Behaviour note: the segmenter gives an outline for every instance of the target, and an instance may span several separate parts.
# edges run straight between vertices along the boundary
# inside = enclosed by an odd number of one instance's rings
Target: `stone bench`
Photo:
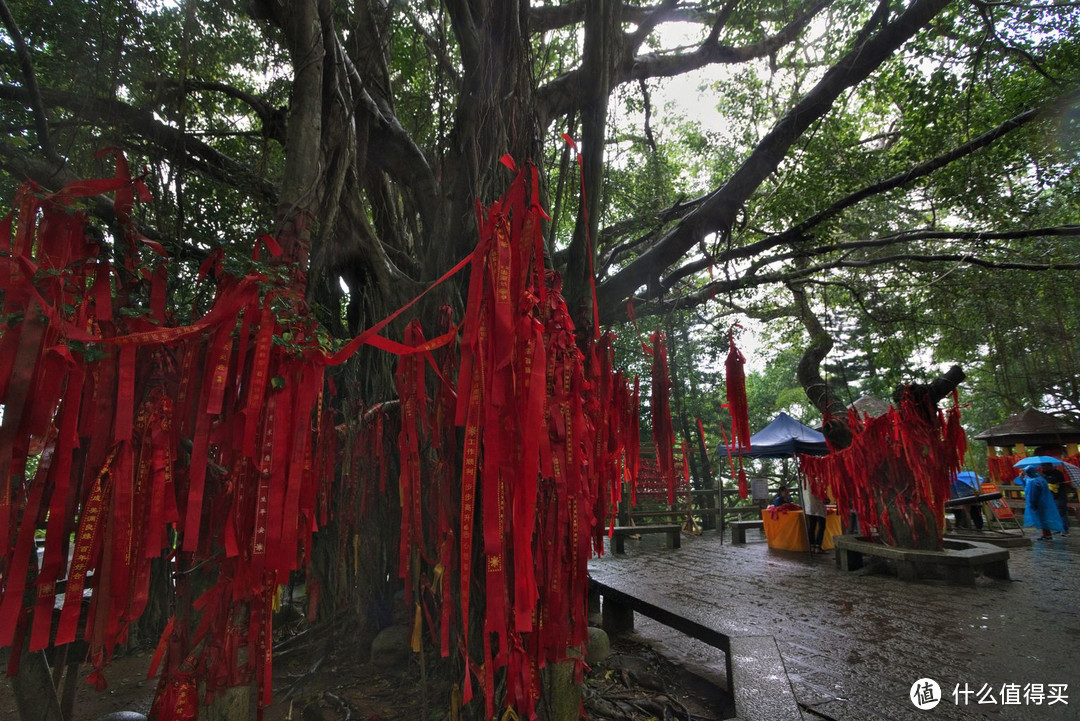
[[[886,559],[895,565],[897,575],[901,580],[912,581],[922,577],[938,577],[959,585],[973,585],[977,570],[988,577],[1009,580],[1008,560],[1010,551],[986,543],[946,540],[944,551],[921,550],[892,547],[846,535],[834,537],[836,561],[841,570],[854,571],[862,568],[866,556]]]
[[[720,529],[718,521],[721,515],[720,508],[694,508],[690,509],[660,510],[656,511],[644,510],[636,510],[620,516],[620,522],[632,518],[635,522],[641,519],[648,519],[645,524],[658,523],[667,523],[680,522],[685,529],[689,522],[695,525],[700,521],[699,529],[704,530]]]
[[[625,553],[625,537],[638,534],[667,533],[667,548],[681,548],[681,526],[677,524],[664,525],[624,526],[617,526],[613,528],[611,535],[612,548],[614,553],[619,554]]]
[[[634,630],[634,612],[640,613],[668,627],[722,651],[725,655],[728,689],[733,697],[737,721],[802,721],[807,717],[802,714],[777,643],[773,636],[731,636],[679,612],[676,604],[661,598],[648,598],[640,591],[631,595],[590,578],[590,606],[598,604],[602,595],[601,610],[604,630],[613,635]]]
[[[734,521],[727,524],[732,530],[732,544],[744,544],[746,541],[745,534],[748,529],[755,528],[763,531],[764,523],[760,518],[756,520],[746,520]]]

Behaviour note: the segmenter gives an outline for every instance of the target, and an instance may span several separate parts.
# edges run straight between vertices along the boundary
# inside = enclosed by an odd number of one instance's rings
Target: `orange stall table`
[[[769,547],[780,550],[809,552],[809,546],[806,523],[803,510],[777,511],[775,520],[772,513],[767,509],[762,511],[762,517],[766,539]],[[822,544],[823,550],[832,550],[834,546],[832,537],[843,533],[839,515],[830,510],[826,517],[826,526]]]

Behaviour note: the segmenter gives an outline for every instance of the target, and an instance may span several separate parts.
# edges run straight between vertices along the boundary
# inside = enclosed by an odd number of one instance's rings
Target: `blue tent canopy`
[[[747,458],[780,458],[789,457],[795,454],[824,455],[828,454],[828,448],[823,434],[801,423],[784,412],[780,412],[776,418],[761,430],[750,437],[750,449],[741,453]]]

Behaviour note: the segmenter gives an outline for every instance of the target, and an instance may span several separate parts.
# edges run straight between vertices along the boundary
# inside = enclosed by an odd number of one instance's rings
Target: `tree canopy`
[[[431,280],[465,252],[474,237],[472,203],[495,195],[508,180],[497,159],[505,153],[539,161],[552,225],[547,248],[582,327],[591,323],[590,268],[602,324],[624,320],[629,300],[639,318],[684,309],[726,328],[725,314],[812,328],[775,334],[800,350],[826,341],[814,329],[844,341],[845,378],[864,382],[949,359],[968,359],[1005,409],[1052,400],[1053,409],[1076,415],[1075,354],[1076,317],[1040,300],[1047,292],[1063,301],[1076,285],[1077,36],[1080,10],[1061,4],[910,2],[522,2],[518,1],[209,3],[120,2],[103,5],[28,1],[5,8],[0,117],[8,131],[0,145],[5,190],[29,176],[48,188],[93,169],[93,150],[118,145],[142,168],[157,201],[143,210],[141,229],[184,261],[173,270],[179,282],[213,249],[244,247],[257,230],[278,230],[297,217],[308,298],[334,335],[349,336]],[[669,80],[692,71],[706,84],[701,117],[676,117],[652,100]],[[581,142],[582,170],[558,136],[564,131]]]

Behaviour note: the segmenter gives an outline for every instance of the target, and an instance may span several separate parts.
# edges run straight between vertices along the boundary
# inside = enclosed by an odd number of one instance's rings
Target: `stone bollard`
[[[412,653],[410,640],[411,632],[407,626],[396,625],[385,628],[376,636],[371,645],[371,661],[373,670],[379,673],[389,672],[405,668],[409,663]]]
[[[607,633],[603,629],[590,626],[588,629],[588,643],[586,649],[586,661],[591,666],[602,662],[608,658],[611,651],[610,640]]]

